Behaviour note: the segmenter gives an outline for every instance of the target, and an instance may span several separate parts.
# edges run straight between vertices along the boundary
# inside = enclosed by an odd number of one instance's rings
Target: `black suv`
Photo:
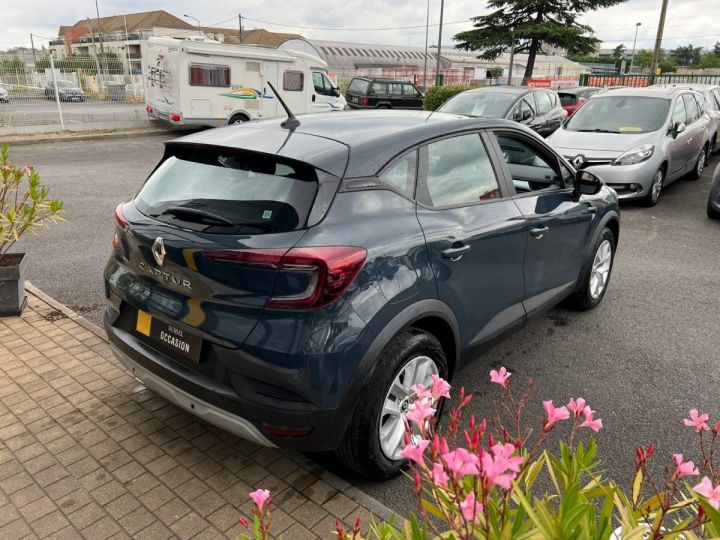
[[[352,79],[345,96],[349,107],[356,109],[406,109],[423,110],[423,95],[411,82],[385,79],[374,79],[357,77]]]

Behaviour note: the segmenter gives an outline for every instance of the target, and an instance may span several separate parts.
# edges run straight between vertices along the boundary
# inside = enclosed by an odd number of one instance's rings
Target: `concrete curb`
[[[375,517],[388,522],[393,515],[399,516],[399,514],[353,485],[327,470],[324,469],[316,475],[331,486],[361,506],[370,510]],[[107,343],[107,338],[104,330],[86,319],[72,309],[51,297],[29,282],[25,283],[26,292],[38,298],[101,339]],[[317,467],[317,464],[299,452],[291,451],[282,452],[299,465]],[[400,521],[396,517],[396,522]]]
[[[105,139],[109,140],[127,138],[134,136],[139,136],[166,133],[169,134],[175,134],[179,137],[189,132],[197,131],[197,128],[175,128],[159,127],[157,128],[146,128],[104,133],[81,134],[77,135],[64,133],[52,134],[45,134],[37,136],[28,136],[24,138],[13,140],[12,136],[2,142],[7,142],[13,146],[20,146],[34,144],[54,142],[68,142]]]

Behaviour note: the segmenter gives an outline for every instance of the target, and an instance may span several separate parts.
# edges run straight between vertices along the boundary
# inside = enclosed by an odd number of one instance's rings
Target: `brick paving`
[[[146,389],[116,361],[100,331],[29,285],[28,305],[22,317],[0,318],[0,539],[38,538],[59,539],[84,538],[98,540],[109,538],[237,538],[241,532],[237,518],[251,516],[247,493],[259,487],[270,489],[274,497],[273,532],[276,537],[297,540],[331,537],[336,517],[351,523],[358,514],[368,523],[370,514],[387,519],[389,510],[300,454],[256,446],[193,417]]]

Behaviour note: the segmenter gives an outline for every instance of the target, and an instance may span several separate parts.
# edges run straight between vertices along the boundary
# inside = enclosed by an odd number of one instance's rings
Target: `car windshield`
[[[66,81],[57,81],[57,83],[56,83],[58,88],[70,88],[75,86],[72,82]]]
[[[632,134],[653,132],[661,128],[665,124],[670,106],[670,99],[642,96],[606,96],[592,98],[572,116],[565,126],[567,131],[614,133]]]
[[[317,175],[313,168],[304,164],[284,163],[273,157],[246,152],[229,154],[196,150],[178,149],[175,155],[165,160],[150,177],[136,197],[135,204],[143,214],[174,224],[181,222],[183,227],[193,223],[197,227],[214,227],[213,232],[229,234],[257,234],[286,232],[304,227],[317,191]]]
[[[464,92],[453,97],[438,109],[439,112],[462,114],[477,117],[503,118],[516,98],[514,94],[508,94],[492,92],[471,92]]]

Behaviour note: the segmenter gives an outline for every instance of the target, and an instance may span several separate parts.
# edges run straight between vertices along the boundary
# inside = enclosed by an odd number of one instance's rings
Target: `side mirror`
[[[575,191],[577,195],[595,195],[602,189],[603,182],[597,175],[585,170],[580,170],[576,172],[575,181]]]
[[[333,93],[335,97],[340,97],[341,95],[340,89],[337,87],[333,87]]]
[[[678,135],[686,130],[686,124],[681,122],[676,122],[673,127],[672,130],[672,134],[673,138],[677,138]]]
[[[522,121],[524,121],[529,120],[532,116],[531,110],[525,109],[522,111],[522,115],[521,117]]]

